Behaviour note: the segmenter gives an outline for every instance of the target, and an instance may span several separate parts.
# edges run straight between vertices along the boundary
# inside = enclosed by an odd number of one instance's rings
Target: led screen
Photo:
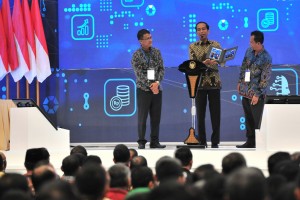
[[[249,45],[249,36],[252,30],[262,30],[265,34],[265,46],[272,56],[274,64],[295,64],[299,63],[300,52],[298,46],[300,42],[299,25],[300,17],[299,13],[300,7],[300,1],[260,0],[253,0],[239,1],[235,0],[223,1],[175,0],[170,1],[164,0],[84,0],[80,1],[70,0],[58,1],[59,25],[59,54],[60,68],[65,69],[108,68],[131,68],[130,60],[133,53],[139,46],[136,35],[138,30],[144,28],[148,29],[153,37],[153,46],[158,47],[161,51],[166,67],[176,67],[188,58],[188,48],[189,44],[198,40],[195,30],[195,26],[198,21],[206,21],[210,26],[210,32],[209,39],[219,41],[223,49],[238,46],[238,51],[234,60],[228,61],[227,65],[240,65],[246,49]]]

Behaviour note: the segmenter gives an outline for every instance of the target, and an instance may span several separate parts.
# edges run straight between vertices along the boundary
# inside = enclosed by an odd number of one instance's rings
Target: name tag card
[[[246,70],[245,73],[245,82],[250,82],[250,70]]]
[[[149,69],[151,70],[147,70],[147,79],[150,80],[155,80],[155,73],[154,69]]]

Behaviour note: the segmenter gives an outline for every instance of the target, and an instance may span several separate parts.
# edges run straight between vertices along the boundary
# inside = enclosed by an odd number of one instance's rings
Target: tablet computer
[[[226,61],[234,59],[238,48],[238,46],[227,49],[223,49],[211,46],[210,46],[207,54],[207,58],[210,59],[216,60],[219,63],[225,63]]]

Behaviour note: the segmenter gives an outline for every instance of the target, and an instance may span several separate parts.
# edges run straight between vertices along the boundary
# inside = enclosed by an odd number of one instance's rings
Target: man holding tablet
[[[220,140],[220,135],[221,103],[220,99],[221,81],[220,76],[218,70],[218,63],[216,60],[207,58],[208,51],[211,46],[216,48],[221,49],[220,43],[208,39],[209,29],[209,25],[205,22],[198,22],[196,25],[196,32],[200,39],[200,40],[189,45],[189,56],[190,60],[196,60],[204,63],[207,67],[212,69],[212,71],[208,71],[203,74],[200,82],[195,100],[196,100],[197,115],[198,133],[199,140],[201,145],[205,145],[207,148],[207,143],[205,125],[205,116],[206,114],[207,98],[209,102],[209,107],[211,118],[212,129],[212,133],[211,138],[212,148],[218,148]]]

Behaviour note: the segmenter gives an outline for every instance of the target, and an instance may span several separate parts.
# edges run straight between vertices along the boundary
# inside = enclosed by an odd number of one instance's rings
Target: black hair
[[[260,31],[256,31],[258,30],[251,32],[251,36],[254,36],[254,41],[257,42],[255,43],[260,42],[262,45],[264,41],[264,33]]]
[[[208,23],[204,22],[205,21],[201,21],[197,23],[195,27],[196,31],[197,29],[198,24],[202,23],[206,25],[207,30],[209,30],[209,26]]]
[[[146,34],[150,34],[150,32],[149,31],[145,29],[140,29],[142,30],[139,30],[137,34],[137,38],[138,40],[142,40],[144,35]]]

